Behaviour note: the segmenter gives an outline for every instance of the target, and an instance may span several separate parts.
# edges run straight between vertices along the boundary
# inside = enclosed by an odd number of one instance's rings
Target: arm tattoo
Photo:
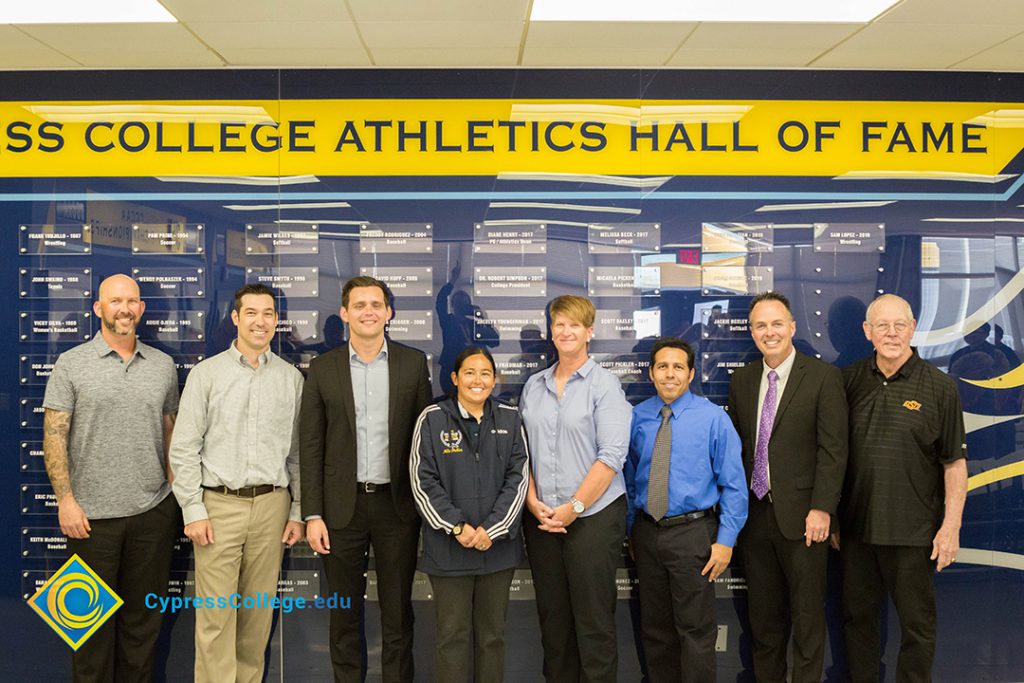
[[[68,494],[72,493],[69,475],[68,450],[68,438],[71,426],[72,412],[60,411],[47,408],[44,413],[44,437],[43,446],[45,467],[55,494],[58,500]]]

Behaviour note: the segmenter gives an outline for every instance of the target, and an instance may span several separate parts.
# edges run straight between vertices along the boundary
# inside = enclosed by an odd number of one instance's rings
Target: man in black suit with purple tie
[[[748,521],[736,544],[747,579],[749,613],[752,630],[755,677],[761,683],[785,683],[789,669],[792,683],[820,682],[824,660],[827,541],[842,487],[848,452],[848,411],[841,375],[837,368],[794,350],[795,322],[786,296],[768,291],[752,299],[749,318],[751,335],[763,357],[733,373],[728,402],[729,412],[742,440],[744,465],[750,490]],[[792,623],[793,657],[791,668],[786,665]]]

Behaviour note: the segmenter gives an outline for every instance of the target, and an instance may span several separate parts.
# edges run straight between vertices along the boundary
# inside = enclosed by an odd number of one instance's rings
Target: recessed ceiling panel
[[[276,49],[345,48],[359,46],[358,35],[352,22],[327,22],[292,21],[287,22],[201,22],[190,25],[200,39],[218,51],[226,49]]]
[[[193,22],[230,21],[237,22],[260,21],[346,21],[350,19],[343,0],[162,0],[163,5],[182,22]]]
[[[348,0],[356,21],[393,21],[398,19],[409,21],[525,21],[527,17],[528,0],[501,0],[497,1],[461,0]]]
[[[523,33],[523,22],[500,21],[448,21],[444,22],[400,21],[378,22],[360,22],[360,30],[364,39],[373,51],[379,48],[447,48],[458,49],[463,48],[518,47]]]
[[[648,49],[668,47],[677,48],[697,27],[697,23],[669,22],[614,23],[600,22],[532,22],[529,27],[526,49],[579,47],[584,48],[621,48]]]
[[[425,66],[448,67],[452,66],[465,67],[486,67],[515,66],[518,55],[518,47],[492,48],[452,47],[439,49],[411,48],[381,48],[372,51],[374,62],[379,66],[410,67]]]
[[[599,66],[610,67],[619,66],[642,67],[655,67],[663,65],[673,51],[671,48],[620,48],[595,46],[574,48],[537,47],[527,49],[523,56],[523,66]]]

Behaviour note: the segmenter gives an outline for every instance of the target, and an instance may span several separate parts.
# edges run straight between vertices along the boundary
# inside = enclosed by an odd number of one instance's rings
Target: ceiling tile
[[[288,0],[284,3],[280,0],[161,0],[162,4],[179,20],[186,23],[202,21],[228,21],[239,22],[262,21],[349,21],[350,17],[345,7],[344,0]]]
[[[988,24],[871,24],[813,63],[813,67],[928,68],[943,69],[1014,35],[1017,31],[1014,27]]]
[[[1004,40],[1020,32],[1016,27],[993,24],[946,24],[928,23],[911,26],[896,24],[873,24],[865,27],[847,40],[843,45],[858,48],[902,49],[933,48],[944,47],[951,50],[983,48]]]
[[[806,23],[701,23],[684,44],[684,48],[721,49],[738,48],[779,48],[792,49],[832,47],[836,43],[860,29],[862,25],[856,24],[822,23],[818,24]]]
[[[747,47],[731,49],[727,48],[690,48],[688,43],[686,47],[682,48],[668,61],[669,66],[710,67],[804,67],[821,54],[822,49],[801,47],[793,48]]]
[[[878,23],[951,24],[967,24],[974,23],[1024,26],[1024,3],[1019,0],[985,0],[967,3],[963,0],[905,0],[877,20]]]
[[[824,55],[809,65],[815,68],[884,69],[915,69],[942,70],[948,68],[953,61],[948,54],[941,51],[903,50],[897,47],[883,50],[879,49],[845,50],[841,52],[832,52]]]
[[[598,47],[528,47],[523,56],[522,66],[594,66],[599,67],[622,66],[633,66],[654,67],[662,65],[672,53],[674,48],[645,48],[641,47],[629,48]]]
[[[220,52],[230,66],[295,67],[363,67],[371,65],[366,52],[360,47],[345,47],[343,48],[319,48],[307,49],[295,48],[277,49],[255,48],[231,48]]]
[[[0,49],[9,50],[32,50],[40,48],[49,49],[38,40],[12,25],[0,25]]]
[[[12,50],[5,47],[0,49],[0,70],[54,68],[81,67],[79,63],[49,48],[41,47],[37,50]]]
[[[301,49],[322,48],[335,49],[359,46],[359,37],[352,22],[333,22],[283,21],[279,22],[200,22],[189,25],[199,38],[218,51],[230,49]]]
[[[384,48],[371,50],[374,60],[377,66],[429,66],[444,67],[449,66],[470,67],[515,66],[518,58],[518,47],[480,48],[468,48],[454,47],[437,49],[409,48]]]
[[[674,49],[695,29],[697,23],[671,22],[531,22],[528,33],[527,48],[570,48],[575,47],[598,50],[604,48],[614,48],[647,49],[667,47]]]
[[[1020,71],[1024,65],[1024,34],[1019,34],[1014,37],[977,54],[969,57],[953,65],[953,68],[960,70],[985,70],[1008,71]]]
[[[76,61],[42,43],[37,39],[10,25],[0,25],[0,69],[72,67],[80,66]]]
[[[359,29],[370,48],[432,48],[439,49],[452,48],[456,49],[498,47],[519,47],[525,22],[501,21],[476,21],[422,22],[418,21],[374,22],[359,23]]]
[[[953,70],[966,71],[1019,72],[1024,61],[1024,52],[1004,53],[992,53],[986,52],[958,63],[949,68]]]
[[[183,24],[129,24],[0,26],[0,69],[85,67],[214,66],[225,62],[240,66],[396,66],[516,66],[531,0],[160,0]],[[662,66],[721,67],[776,67],[922,69],[1024,71],[1024,28],[1024,0],[902,0],[871,24],[594,22],[538,22],[528,26],[522,66]]]
[[[179,68],[222,67],[225,63],[213,52],[204,48],[200,51],[194,50],[180,51],[163,49],[129,50],[118,48],[98,48],[94,48],[75,51],[75,57],[85,68]]]
[[[374,21],[392,21],[398,18],[407,21],[525,21],[527,17],[528,0],[511,0],[491,1],[469,0],[347,0],[357,22]]]
[[[162,23],[133,24],[118,23],[114,24],[48,24],[19,25],[20,29],[41,42],[75,58],[76,53],[95,51],[99,45],[101,49],[119,49],[129,52],[135,50],[154,51],[162,49],[172,56],[177,53],[186,57],[198,50],[205,50],[204,46],[180,24]]]

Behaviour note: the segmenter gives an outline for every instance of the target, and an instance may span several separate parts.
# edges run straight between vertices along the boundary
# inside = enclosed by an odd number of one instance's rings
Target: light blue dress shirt
[[[589,358],[569,379],[559,401],[554,376],[557,364],[530,377],[523,389],[520,406],[530,446],[532,471],[539,499],[551,508],[566,503],[574,496],[586,475],[596,461],[600,461],[617,473],[605,492],[584,511],[583,517],[599,512],[626,492],[622,471],[628,450],[631,406],[626,399],[618,378]]]
[[[388,348],[386,340],[377,357],[369,363],[364,363],[349,345],[351,377],[355,412],[357,439],[357,481],[381,484],[390,483],[389,446],[389,379]]]
[[[673,414],[671,419],[672,435],[668,490],[668,517],[719,507],[719,526],[717,542],[732,547],[746,520],[748,508],[748,493],[741,456],[741,440],[724,409],[688,391],[670,404]],[[647,495],[651,458],[657,433],[662,421],[660,411],[664,403],[657,395],[637,405],[633,410],[633,420],[629,456],[625,469],[629,495],[630,523],[636,510],[646,511]]]

